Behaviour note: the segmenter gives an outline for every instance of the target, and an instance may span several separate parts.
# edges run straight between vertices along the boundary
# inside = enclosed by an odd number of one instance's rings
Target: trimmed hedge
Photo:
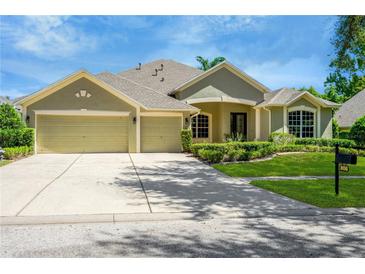
[[[225,143],[225,145],[228,149],[232,149],[250,151],[256,151],[260,149],[266,148],[272,146],[272,143],[270,142],[227,142],[229,143]]]
[[[21,129],[0,129],[0,147],[12,147],[27,146],[31,147],[34,143],[34,129],[32,128],[23,128]]]
[[[196,144],[192,144],[191,148],[191,152],[192,152],[194,156],[199,156],[198,152],[202,149],[211,150],[218,150],[224,152],[222,153],[226,153],[227,152],[227,148],[225,143],[198,143]]]
[[[307,145],[322,146],[326,146],[333,147],[337,144],[341,147],[349,148],[357,146],[356,145],[356,144],[353,140],[341,139],[336,139],[316,138],[296,138],[295,140],[295,144],[298,145]]]
[[[224,154],[223,152],[218,150],[200,149],[198,152],[199,156],[203,159],[206,160],[211,163],[218,163],[222,161],[224,156]]]
[[[32,147],[24,146],[21,146],[17,147],[12,147],[4,148],[4,158],[8,160],[12,160],[15,159],[29,155],[33,153],[33,151]]]
[[[192,139],[192,133],[191,129],[182,129],[181,132],[181,141],[184,153],[185,152],[189,152],[191,151]]]

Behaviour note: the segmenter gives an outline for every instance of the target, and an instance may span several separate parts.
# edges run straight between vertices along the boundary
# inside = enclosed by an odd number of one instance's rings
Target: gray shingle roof
[[[161,59],[146,64],[142,64],[140,71],[134,68],[118,73],[118,75],[138,83],[142,85],[164,94],[169,94],[174,88],[199,75],[203,73],[203,71],[193,67],[180,63],[170,60]],[[156,74],[155,69],[158,69],[157,76],[152,76]],[[163,67],[161,71],[161,63]]]
[[[0,96],[0,104],[6,104],[4,103],[12,104],[12,102],[9,97],[5,96]]]
[[[354,122],[359,118],[365,115],[365,89],[361,91],[344,103],[342,105],[339,109],[335,114],[335,117],[340,127],[351,127]]]
[[[272,106],[279,105],[279,106],[283,105],[284,106],[299,97],[305,93],[305,91],[300,91],[292,89],[286,88],[281,88],[283,89],[276,90],[270,93],[266,93],[264,96],[264,101],[260,102],[257,106],[259,107]],[[316,97],[316,99],[320,101],[320,102],[328,107],[337,107],[340,105],[339,104],[320,98]]]
[[[95,77],[109,85],[115,89],[119,91],[128,97],[141,104],[146,108],[157,109],[176,110],[174,109],[185,110],[198,110],[194,107],[177,100],[169,96],[160,93],[152,89],[138,84],[134,82],[117,75],[115,75],[109,72],[104,72],[99,74],[95,75]]]

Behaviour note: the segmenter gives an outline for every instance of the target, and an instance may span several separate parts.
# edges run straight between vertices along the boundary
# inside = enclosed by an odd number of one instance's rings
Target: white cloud
[[[2,25],[1,27],[5,32],[5,36],[11,40],[16,49],[31,53],[38,57],[46,59],[52,59],[70,57],[82,50],[87,50],[95,48],[97,41],[94,37],[88,35],[68,22],[69,17],[55,16],[29,16],[22,18],[20,23],[16,25],[6,26]]]
[[[4,72],[13,74],[29,79],[35,80],[39,83],[46,84],[56,81],[61,78],[64,77],[72,72],[72,68],[66,68],[57,64],[53,64],[50,62],[46,64],[42,62],[40,63],[37,62],[24,60],[24,61],[17,60],[3,59],[2,62],[2,72],[4,75]]]
[[[322,63],[319,58],[315,56],[312,56],[308,58],[294,58],[285,62],[274,61],[274,60],[265,62],[260,64],[254,64],[243,66],[245,72],[259,81],[273,89],[284,87],[295,87],[299,88],[305,86],[307,87],[312,85],[321,90],[323,89],[323,83],[325,79],[326,65]]]
[[[180,44],[196,44],[205,43],[212,39],[218,35],[224,35],[251,30],[261,30],[265,24],[263,18],[265,17],[241,16],[184,16],[182,17],[173,17],[172,20],[159,30],[160,36],[164,37],[168,41]]]

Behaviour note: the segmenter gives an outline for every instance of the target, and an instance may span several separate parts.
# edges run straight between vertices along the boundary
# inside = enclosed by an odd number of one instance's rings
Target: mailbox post
[[[339,146],[337,143],[335,146],[335,192],[337,196],[339,193],[339,165],[342,164],[349,164],[356,165],[357,161],[357,156],[352,154],[347,154],[339,153]],[[346,172],[347,171],[349,170],[347,166]]]
[[[338,158],[339,150],[339,146],[337,143],[335,146],[335,192],[337,196],[339,193],[339,163]]]

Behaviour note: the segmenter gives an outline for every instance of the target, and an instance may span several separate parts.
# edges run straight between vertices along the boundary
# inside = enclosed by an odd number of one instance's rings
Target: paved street
[[[1,226],[1,257],[8,257],[365,257],[365,214],[360,215],[334,216],[311,216],[256,218],[240,218],[179,221],[133,222],[94,224],[17,226]]]

